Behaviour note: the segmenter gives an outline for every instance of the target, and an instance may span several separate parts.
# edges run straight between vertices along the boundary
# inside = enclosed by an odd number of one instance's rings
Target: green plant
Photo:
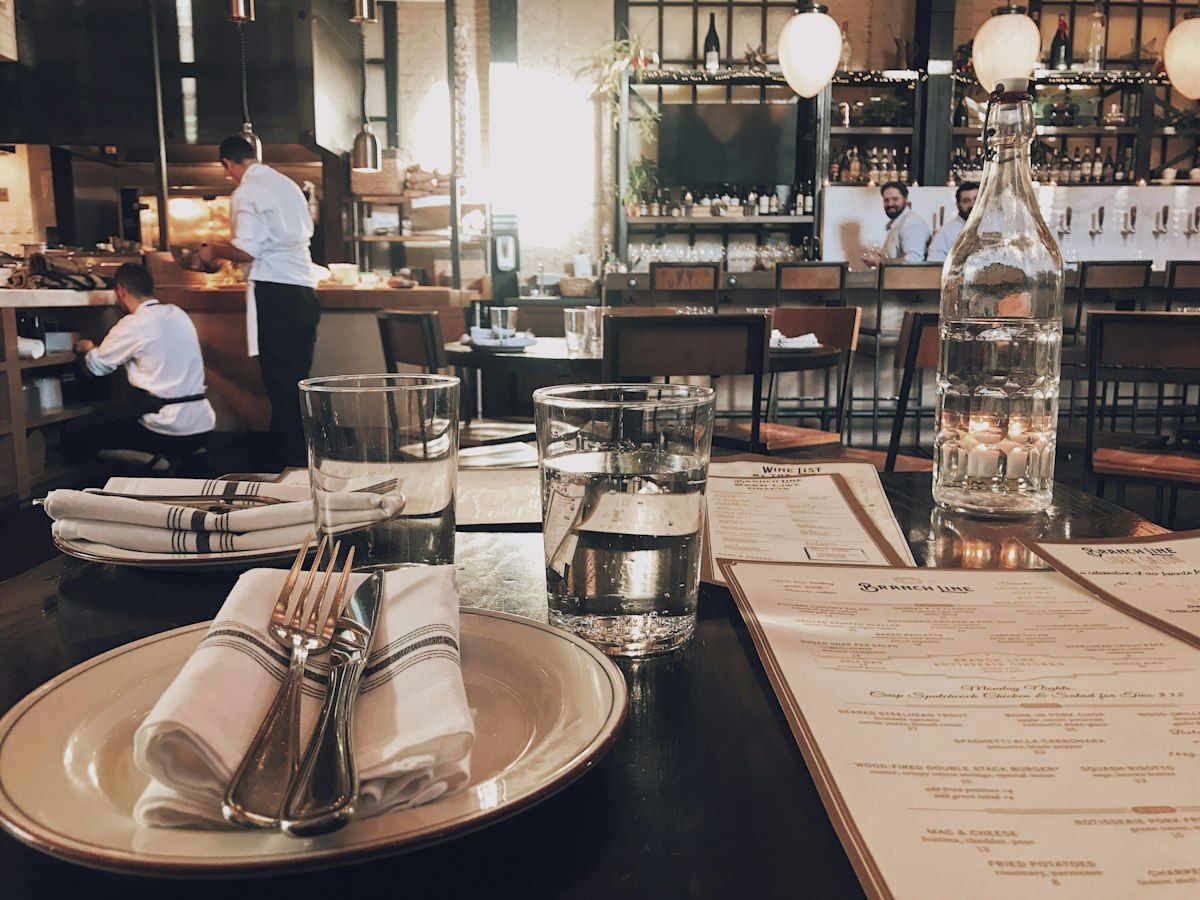
[[[642,156],[629,167],[627,187],[621,198],[623,203],[633,203],[643,196],[652,194],[659,187],[659,171],[657,163]]]
[[[609,42],[589,59],[585,67],[584,74],[592,79],[593,87],[592,96],[605,101],[608,108],[611,124],[615,128],[619,122],[622,75],[628,74],[632,80],[637,80],[639,73],[649,66],[657,63],[656,54],[647,50],[638,35],[631,35],[627,38]],[[631,92],[631,97],[641,104],[637,115],[631,119],[640,138],[646,142],[652,142],[656,136],[656,128],[661,115],[643,102],[635,92]]]

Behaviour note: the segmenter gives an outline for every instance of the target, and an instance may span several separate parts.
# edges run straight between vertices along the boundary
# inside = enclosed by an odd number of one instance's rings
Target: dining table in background
[[[696,635],[683,649],[663,656],[618,662],[630,689],[629,718],[613,749],[590,770],[560,792],[513,817],[446,843],[344,868],[237,882],[165,882],[86,869],[40,854],[7,835],[0,836],[0,895],[99,896],[255,894],[278,896],[289,890],[313,896],[385,890],[533,897],[732,895],[854,897],[862,893],[738,611],[726,589],[702,585]],[[100,653],[158,632],[212,618],[233,585],[236,573],[167,573],[97,564],[62,556],[0,584],[0,713],[53,676]],[[1162,529],[1119,507],[1059,483],[1052,515],[1029,523],[987,523],[933,511],[927,473],[884,473],[883,484],[919,566],[994,566],[1031,564],[1015,539],[1021,535],[1111,537],[1156,533]],[[461,604],[546,620],[542,537],[531,525],[528,533],[459,532],[457,566]]]

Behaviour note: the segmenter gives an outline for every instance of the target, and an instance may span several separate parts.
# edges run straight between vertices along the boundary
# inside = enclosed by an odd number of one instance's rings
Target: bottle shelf
[[[777,215],[756,215],[752,216],[671,217],[659,216],[640,216],[628,217],[627,224],[630,229],[652,229],[678,227],[720,228],[759,227],[788,227],[793,225],[813,223],[814,219],[812,215],[795,216]]]

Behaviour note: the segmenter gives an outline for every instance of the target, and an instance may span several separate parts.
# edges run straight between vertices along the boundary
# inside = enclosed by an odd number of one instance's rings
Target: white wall
[[[1200,259],[1200,235],[1185,236],[1189,217],[1200,204],[1200,185],[1182,184],[1169,186],[1039,186],[1038,191],[1042,215],[1054,232],[1068,205],[1072,210],[1071,233],[1060,238],[1060,246],[1066,261],[1110,259],[1152,259],[1159,269],[1170,259]],[[886,222],[877,188],[839,186],[828,188],[822,239],[825,260],[850,260],[852,267],[861,268],[860,258],[863,247],[882,243]],[[955,214],[954,187],[911,187],[909,196],[915,211],[928,221],[944,207],[947,220]],[[1168,233],[1158,236],[1152,235],[1155,213],[1165,205],[1169,207]],[[1124,213],[1137,206],[1136,234],[1125,237],[1120,234]],[[1091,217],[1102,205],[1105,209],[1103,235],[1089,236]]]

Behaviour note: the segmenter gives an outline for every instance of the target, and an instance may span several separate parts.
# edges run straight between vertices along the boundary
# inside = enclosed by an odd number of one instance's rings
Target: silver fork
[[[300,756],[299,735],[300,701],[305,668],[309,657],[328,651],[335,623],[342,612],[354,555],[353,547],[347,556],[327,615],[322,619],[320,612],[334,573],[341,542],[334,543],[318,592],[306,618],[305,609],[321,566],[321,560],[330,538],[322,537],[314,561],[290,616],[288,610],[312,537],[311,533],[299,551],[272,612],[268,630],[271,636],[291,653],[289,667],[273,703],[231,781],[222,803],[222,814],[230,822],[256,828],[278,827],[281,807],[286,798],[288,786],[298,771]]]

